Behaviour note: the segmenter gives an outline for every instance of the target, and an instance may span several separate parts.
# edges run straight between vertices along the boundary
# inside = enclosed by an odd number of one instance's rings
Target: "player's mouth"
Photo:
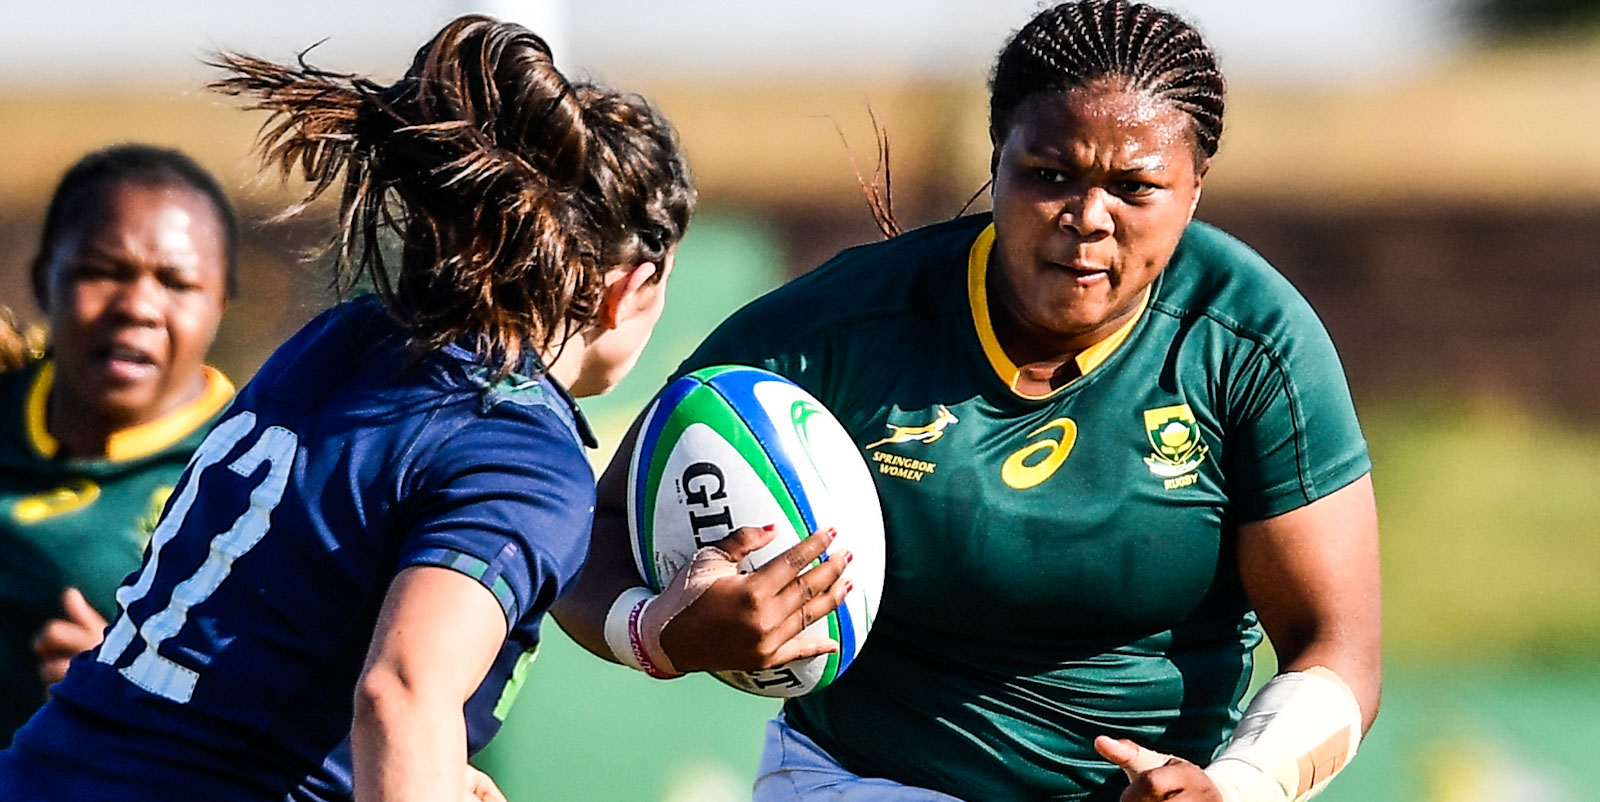
[[[1081,287],[1089,287],[1109,280],[1109,270],[1105,268],[1083,260],[1075,260],[1068,262],[1061,262],[1053,261],[1049,262],[1049,267],[1062,272],[1075,284]]]
[[[134,382],[151,379],[159,374],[160,367],[153,355],[147,351],[133,346],[119,343],[114,343],[96,353],[97,360],[109,377],[118,382]]]

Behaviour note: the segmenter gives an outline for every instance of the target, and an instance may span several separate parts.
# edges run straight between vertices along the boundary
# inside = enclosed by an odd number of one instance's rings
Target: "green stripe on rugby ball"
[[[641,521],[654,522],[657,496],[661,488],[667,462],[686,429],[695,424],[703,424],[722,437],[757,474],[795,532],[806,532],[803,518],[788,490],[783,484],[771,459],[748,426],[718,392],[703,383],[687,394],[670,413],[657,440],[646,477],[645,509]],[[646,577],[654,591],[660,592],[667,577],[659,576],[651,558],[645,567],[651,575]],[[644,555],[655,555],[654,526],[650,526],[644,535]]]

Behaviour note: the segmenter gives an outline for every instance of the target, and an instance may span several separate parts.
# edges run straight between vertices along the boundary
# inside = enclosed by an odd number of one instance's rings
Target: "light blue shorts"
[[[887,779],[862,777],[850,772],[835,761],[811,739],[790,727],[781,713],[768,723],[764,749],[753,791],[753,802],[792,802],[796,800],[826,800],[830,802],[963,802],[956,797],[931,790],[902,784]]]

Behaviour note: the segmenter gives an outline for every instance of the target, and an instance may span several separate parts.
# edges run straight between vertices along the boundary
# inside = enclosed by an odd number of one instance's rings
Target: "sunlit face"
[[[203,393],[203,364],[225,308],[226,265],[225,234],[216,210],[204,194],[184,187],[132,184],[105,187],[103,196],[67,227],[46,259],[43,276],[57,374],[51,400],[52,412],[82,423],[115,430],[153,420]],[[52,419],[52,429],[66,422]]]
[[[621,302],[628,305],[627,313],[620,317],[615,327],[598,331],[585,350],[582,371],[569,389],[574,396],[583,397],[602,394],[609,391],[622,381],[637,362],[664,310],[667,292],[667,283],[675,258],[674,252],[670,252],[661,262],[659,273],[653,280],[643,285]]]
[[[1203,176],[1186,114],[1165,102],[1115,84],[1103,82],[1059,93],[1043,92],[1028,97],[1012,112],[1009,128],[995,145],[993,198],[996,238],[990,272],[991,311],[1003,346],[1018,364],[1070,355],[1111,334],[1137,311],[1142,295],[1168,262],[1198,201]]]

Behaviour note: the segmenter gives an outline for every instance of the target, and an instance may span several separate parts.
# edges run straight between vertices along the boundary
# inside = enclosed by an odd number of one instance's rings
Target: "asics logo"
[[[1033,442],[1010,455],[1002,465],[1001,476],[1004,482],[1014,489],[1023,490],[1034,487],[1052,476],[1069,455],[1076,441],[1077,427],[1071,418],[1057,418],[1027,434],[1031,438],[1059,428],[1060,438],[1050,437]],[[1034,459],[1042,453],[1042,457]]]

